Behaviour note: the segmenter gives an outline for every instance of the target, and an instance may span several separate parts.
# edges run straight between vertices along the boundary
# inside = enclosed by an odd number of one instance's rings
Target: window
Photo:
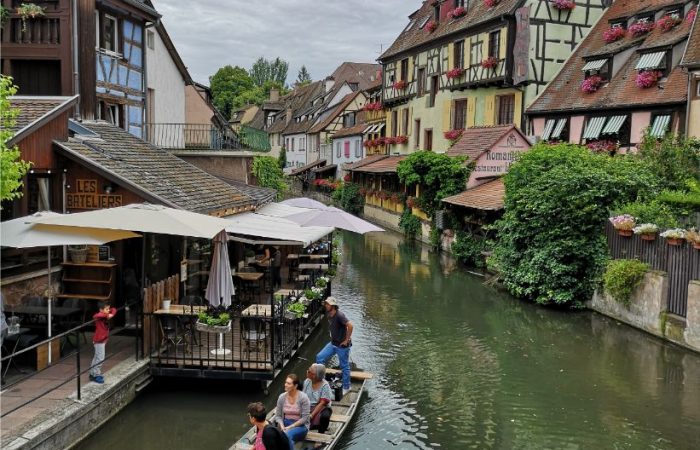
[[[359,83],[355,82],[349,82],[348,84],[351,90],[353,91],[357,91],[359,87]]]
[[[662,72],[664,76],[667,76],[670,70],[670,59],[667,51],[646,53],[641,55],[635,67],[636,70],[658,70]]]
[[[419,148],[420,146],[420,141],[421,123],[420,119],[415,119],[414,124],[415,147],[415,148]]]
[[[101,100],[98,102],[98,106],[97,111],[98,119],[104,120],[111,124],[124,129],[123,105],[117,104],[111,104]]]
[[[355,125],[356,114],[353,110],[353,112],[349,112],[344,115],[343,120],[343,126],[347,128],[347,127],[351,127]]]
[[[426,82],[427,78],[426,77],[426,69],[424,68],[419,68],[418,71],[418,77],[417,82],[418,84],[417,89],[418,95],[419,97],[424,95],[425,94]]]
[[[402,134],[404,135],[408,135],[409,115],[409,110],[410,109],[406,108],[402,110]]]
[[[301,151],[305,149],[306,147],[306,138],[300,138],[300,142],[299,149]]]
[[[697,80],[696,78],[695,85],[696,85],[695,94],[696,97],[700,97],[700,80]]]
[[[439,86],[439,77],[437,76],[432,76],[431,79],[431,87],[429,100],[428,105],[428,107],[434,107],[435,103],[435,101]]]
[[[400,80],[404,81],[408,81],[408,59],[406,58],[402,60],[401,59],[400,68]]]
[[[433,8],[433,19],[435,22],[439,22],[440,18],[440,5],[438,2]]]
[[[652,14],[648,14],[640,16],[639,16],[635,22],[638,23],[653,23],[654,21],[654,15]]]
[[[622,28],[626,29],[627,27],[627,20],[618,20],[610,22],[610,27],[613,28]]]
[[[454,68],[464,68],[464,41],[462,40],[454,43]]]
[[[362,147],[360,144],[360,140],[358,139],[354,140],[355,156],[357,158],[361,158],[362,156]]]
[[[345,158],[350,158],[350,141],[345,141],[344,144],[344,154]]]
[[[337,142],[336,143],[336,157],[339,158],[341,157],[341,142],[339,141]]]
[[[673,8],[666,11],[664,15],[669,16],[673,18],[678,19],[682,18],[682,14],[681,10],[677,8]]]
[[[52,205],[52,197],[51,180],[50,175],[42,174],[31,174],[27,176],[27,208],[28,215],[40,211],[50,210]]]
[[[541,137],[543,141],[568,141],[569,137],[568,124],[568,120],[565,118],[560,118],[558,119],[548,119],[545,123],[545,127]]]
[[[295,147],[295,138],[291,138],[291,151],[294,151]]]
[[[488,57],[499,58],[500,52],[500,29],[499,31],[491,32],[489,35],[489,40]]]
[[[430,19],[431,16],[426,16],[422,21],[419,27],[421,29],[423,28]]]
[[[479,65],[482,60],[482,42],[471,43],[470,60],[470,65],[472,66]]]
[[[514,118],[515,94],[507,95],[497,96],[497,124],[500,125],[513,124]]]
[[[153,31],[149,30],[148,29],[146,37],[147,45],[151,50],[155,50],[155,34]]]
[[[427,129],[425,130],[424,143],[424,150],[428,151],[432,151],[433,133],[432,129]]]
[[[596,75],[600,76],[604,80],[609,80],[611,76],[611,61],[608,57],[608,59],[600,59],[587,61],[582,70],[584,71],[584,75],[586,79],[591,76]]]
[[[465,5],[465,1],[463,0],[454,0],[454,8],[460,7],[464,7]]]
[[[669,130],[669,126],[671,122],[671,113],[658,113],[653,115],[650,122],[650,130],[649,132],[650,136],[655,137],[661,139]]]
[[[118,52],[118,21],[115,17],[105,14],[102,17],[100,40],[98,38],[99,46],[102,49],[113,52]]]
[[[454,107],[452,129],[465,129],[466,127],[467,103],[467,99],[463,99],[461,100],[456,100],[454,103]]]
[[[398,112],[399,111],[396,110],[392,111],[392,137],[394,137],[398,135],[398,125],[399,127],[398,118]]]

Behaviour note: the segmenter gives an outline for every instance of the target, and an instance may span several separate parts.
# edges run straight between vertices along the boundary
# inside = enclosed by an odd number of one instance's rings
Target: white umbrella
[[[89,227],[116,230],[127,230],[150,233],[184,236],[211,239],[230,224],[224,219],[183,210],[152,204],[145,203],[141,204],[131,204],[125,206],[71,214],[59,217],[42,219],[37,222],[52,226],[52,231],[57,226],[68,226],[76,228]]]
[[[311,210],[286,216],[285,219],[290,220],[304,226],[323,226],[339,228],[360,234],[364,234],[369,232],[384,231],[383,229],[373,224],[332,206],[324,210]]]
[[[86,228],[78,229],[69,228],[55,229],[36,223],[38,220],[64,217],[61,214],[49,211],[42,211],[34,214],[0,223],[0,245],[7,247],[20,248],[47,247],[48,259],[48,288],[49,292],[47,316],[48,335],[51,339],[52,312],[51,273],[51,263],[50,246],[65,245],[101,245],[108,242],[140,236],[138,234],[128,231]],[[51,345],[48,347],[48,363],[52,362]]]
[[[231,298],[235,293],[229,259],[228,246],[228,236],[226,231],[221,231],[214,239],[214,249],[211,267],[210,268],[208,282],[205,297],[211,305],[218,306],[221,304],[226,307],[231,306]]]
[[[282,201],[281,204],[302,208],[325,210],[329,208],[329,207],[322,203],[318,201],[305,197],[299,197],[297,198],[293,198]]]

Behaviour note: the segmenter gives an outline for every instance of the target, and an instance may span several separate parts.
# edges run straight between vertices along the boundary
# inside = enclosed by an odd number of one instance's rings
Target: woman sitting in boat
[[[310,402],[310,429],[313,430],[317,429],[319,433],[325,433],[329,426],[330,420],[332,413],[330,406],[332,395],[331,387],[325,378],[326,368],[323,364],[312,364],[307,371],[307,378],[304,382],[303,391],[309,398]]]
[[[289,374],[285,380],[284,386],[285,392],[279,396],[277,403],[275,420],[282,431],[286,433],[290,441],[290,450],[294,450],[294,443],[303,441],[307,434],[309,429],[310,403],[308,396],[303,392],[298,389],[299,385],[299,378],[294,374]]]

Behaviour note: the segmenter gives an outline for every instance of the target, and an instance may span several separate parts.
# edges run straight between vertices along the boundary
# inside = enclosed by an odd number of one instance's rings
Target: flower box
[[[692,244],[694,249],[700,250],[700,232],[699,232],[694,228],[693,228],[686,232],[685,239],[691,244]]]
[[[656,22],[656,26],[662,30],[662,32],[667,32],[671,30],[681,23],[682,23],[682,18],[669,15],[665,15],[665,16],[661,18]]]
[[[654,224],[650,223],[644,223],[633,228],[633,233],[640,235],[641,240],[650,241],[654,241],[656,238],[656,234],[658,231],[658,226]]]
[[[665,238],[668,244],[674,246],[679,246],[685,238],[686,234],[685,230],[678,228],[673,229],[669,229],[660,234],[661,236]]]
[[[696,15],[696,10],[697,9],[693,8],[686,14],[686,21],[691,24],[695,21]]]
[[[391,145],[396,143],[396,138],[394,137],[386,137],[383,139],[383,143],[386,145]]]
[[[197,331],[209,333],[226,333],[231,331],[231,319],[224,325],[209,325],[199,320],[195,323],[195,328]]]
[[[484,0],[484,4],[489,8],[493,8],[494,7],[498,4],[499,0]]]
[[[582,92],[590,94],[596,92],[603,83],[602,76],[594,75],[587,78],[582,82],[581,87]]]
[[[623,214],[611,218],[612,225],[618,232],[622,236],[632,236],[634,228],[636,224],[636,219],[629,214]]]
[[[458,7],[448,12],[448,17],[452,19],[456,19],[461,17],[465,15],[466,11],[464,7]]]
[[[432,20],[425,25],[425,28],[426,32],[430,34],[436,30],[438,26],[438,24],[436,21]]]
[[[465,73],[465,69],[461,68],[455,68],[448,71],[447,71],[446,75],[448,79],[454,79],[459,78]]]
[[[393,83],[393,88],[397,90],[402,90],[406,89],[407,85],[407,82],[404,80],[398,80]]]
[[[499,60],[495,57],[491,56],[481,61],[481,66],[482,68],[491,69],[495,68],[498,64]]]
[[[621,27],[613,27],[603,32],[603,38],[606,43],[611,43],[621,39],[625,37],[626,33],[625,29]]]
[[[675,246],[679,246],[682,244],[683,240],[684,239],[676,238],[667,238],[666,241],[668,245]]]
[[[453,129],[455,130],[451,130],[444,132],[444,136],[446,140],[454,141],[458,140],[461,136],[464,130],[462,129]]]
[[[609,140],[599,140],[591,142],[586,145],[591,151],[598,153],[611,153],[617,150],[618,145],[615,141]]]
[[[636,75],[635,83],[639,88],[643,89],[647,89],[652,87],[656,85],[658,81],[662,76],[662,73],[658,71],[641,71]]]
[[[400,145],[402,145],[408,143],[408,137],[406,136],[398,136],[394,138],[394,143]]]
[[[632,24],[629,28],[630,34],[634,37],[638,37],[643,35],[653,30],[654,26],[654,22],[639,22]]]
[[[573,10],[576,6],[575,2],[572,0],[554,0],[551,2],[552,6],[556,9],[563,10]]]
[[[640,238],[645,241],[655,241],[656,239],[656,233],[642,233],[641,235],[640,233]]]
[[[618,229],[618,234],[623,237],[630,237],[633,235],[633,231],[629,229]]]

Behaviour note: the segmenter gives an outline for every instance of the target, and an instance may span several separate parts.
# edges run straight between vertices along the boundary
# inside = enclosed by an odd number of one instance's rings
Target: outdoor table
[[[307,258],[314,260],[320,260],[328,258],[330,256],[327,254],[303,254],[299,256]]]
[[[241,314],[242,316],[253,317],[272,317],[272,309],[271,305],[267,304],[252,304],[242,311]]]
[[[327,270],[328,268],[328,264],[306,263],[301,263],[303,264],[299,264],[299,269],[302,270]]]
[[[232,276],[242,281],[245,287],[244,292],[246,290],[250,291],[251,299],[252,301],[252,293],[253,283],[258,282],[259,284],[260,290],[262,293],[263,288],[261,279],[262,280],[265,274],[261,272],[237,272]]]
[[[301,290],[297,289],[280,289],[274,292],[275,297],[276,296],[280,296],[285,297],[290,295],[295,294],[301,293]]]
[[[207,307],[198,305],[193,306],[187,305],[171,305],[169,309],[159,309],[153,312],[157,315],[191,316],[197,316],[201,312],[206,311]]]
[[[4,311],[6,314],[29,316],[48,316],[48,306],[9,305],[4,306]],[[54,307],[51,308],[51,315],[57,319],[56,324],[61,325],[63,321],[72,316],[77,315],[83,312],[81,308],[63,307]],[[27,324],[25,321],[25,325],[34,328],[46,328],[46,323],[35,323]]]
[[[206,311],[207,307],[199,305],[172,305],[167,309],[162,308],[154,311],[154,315],[159,316],[159,320],[164,319],[169,316],[178,319],[183,318],[180,322],[184,333],[176,335],[180,336],[176,339],[184,338],[185,345],[191,349],[193,341],[197,342],[196,336],[194,332],[193,319],[201,312]],[[188,339],[188,335],[192,338],[193,339]]]

